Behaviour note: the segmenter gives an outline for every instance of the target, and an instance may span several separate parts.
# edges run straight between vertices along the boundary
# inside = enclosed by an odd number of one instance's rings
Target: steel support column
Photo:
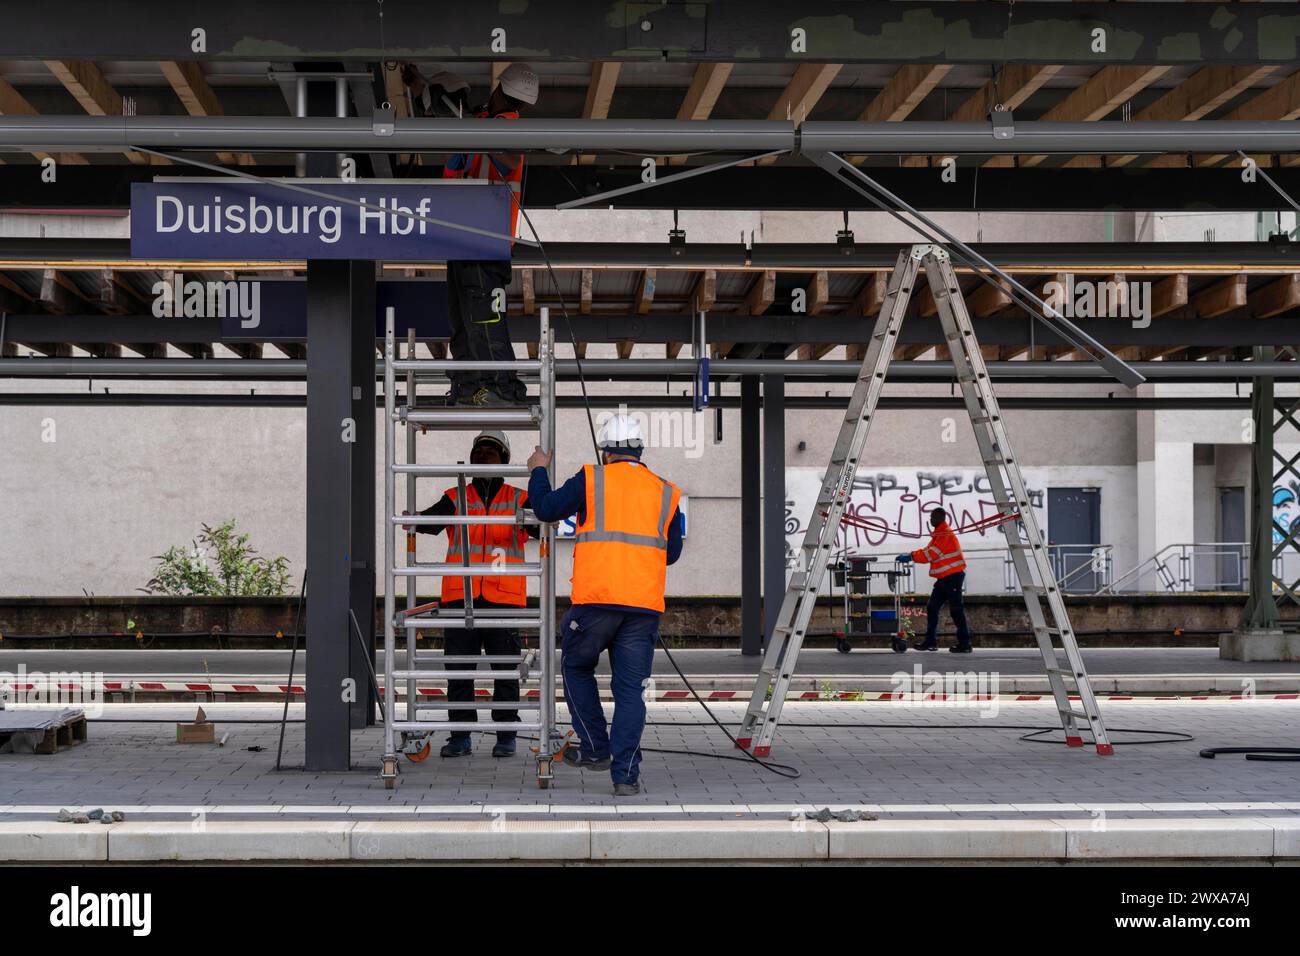
[[[785,410],[784,377],[765,374],[762,381],[763,397],[762,493],[763,551],[763,631],[766,641],[771,639],[786,587],[785,490]]]
[[[350,675],[359,689],[351,709],[351,725],[353,729],[376,724],[376,709],[367,686],[370,681],[370,668],[376,664],[375,634],[376,554],[375,516],[376,512],[376,436],[375,387],[371,371],[375,353],[370,343],[374,331],[376,266],[372,261],[353,261],[348,263],[348,290],[352,340],[349,388],[355,429],[351,449],[351,530],[349,606],[360,630],[365,649],[355,639],[350,642]]]
[[[350,281],[352,265],[345,261],[313,261],[308,264],[308,300],[306,532],[307,576],[306,631],[310,663],[307,673],[305,769],[316,771],[345,771],[350,769],[350,712],[348,681],[352,675],[354,638],[350,633],[349,600],[352,574],[351,553],[352,524],[351,506],[352,446],[348,421],[356,415],[351,389],[352,331]],[[364,680],[351,686],[358,697],[367,690]],[[372,347],[367,337],[367,358]]]
[[[763,581],[761,550],[762,506],[762,465],[760,455],[760,408],[759,379],[755,375],[741,378],[741,406],[740,419],[741,447],[741,651],[742,655],[758,655],[762,650],[764,634],[761,608]]]

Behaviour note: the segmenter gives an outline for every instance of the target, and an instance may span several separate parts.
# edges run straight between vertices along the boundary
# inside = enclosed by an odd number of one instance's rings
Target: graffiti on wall
[[[1290,536],[1296,535],[1300,527],[1300,482],[1292,481],[1282,485],[1275,485],[1273,491],[1273,520],[1272,539],[1274,548],[1278,547]]]
[[[869,524],[869,528],[841,527],[837,538],[837,550],[861,551],[879,549],[914,550],[929,532],[928,515],[934,507],[944,507],[957,528],[994,516],[999,511],[986,474],[981,469],[936,469],[916,468],[859,472],[855,477],[846,511]],[[788,468],[786,472],[786,566],[794,568],[804,533],[826,473],[822,468]],[[1034,469],[1024,470],[1030,502],[1037,512],[1040,527],[1046,528],[1044,476],[1033,474]],[[1001,532],[995,528],[976,533],[980,542],[994,535],[1001,542]]]

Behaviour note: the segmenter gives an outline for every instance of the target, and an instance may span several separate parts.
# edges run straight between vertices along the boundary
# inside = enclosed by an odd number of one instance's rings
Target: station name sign
[[[335,180],[300,179],[287,181],[329,196],[310,195],[276,186],[276,181],[164,179],[131,185],[131,256],[138,259],[197,260],[368,259],[396,261],[509,260],[510,241],[427,221],[435,219],[506,236],[510,231],[512,201],[508,186],[453,180],[343,182]]]

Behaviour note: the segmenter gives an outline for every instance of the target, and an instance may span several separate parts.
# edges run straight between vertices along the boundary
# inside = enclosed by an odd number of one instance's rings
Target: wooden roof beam
[[[107,80],[101,70],[92,60],[45,60],[45,65],[90,116],[119,116],[124,114],[124,100]],[[163,158],[126,150],[125,154],[130,161],[139,165],[170,165],[170,161]]]
[[[884,87],[871,101],[858,118],[858,122],[892,122],[905,120],[937,85],[952,69],[952,64],[907,64],[897,68]],[[859,165],[865,160],[865,156],[856,156],[852,161]]]
[[[10,84],[0,77],[0,115],[21,116],[35,116],[39,114],[35,107]],[[54,158],[57,165],[86,165],[90,162],[85,156],[77,153],[68,153],[52,154],[38,151],[31,154],[43,161],[48,158]]]
[[[841,70],[844,64],[803,64],[797,67],[794,74],[770,111],[767,118],[771,120],[792,120],[796,125],[801,125]],[[760,165],[771,165],[778,157],[769,157],[760,161]]]
[[[621,65],[619,61],[600,61],[593,64],[583,114],[583,119],[607,120]],[[574,156],[574,164],[590,165],[595,162],[596,155],[593,151]]]
[[[680,121],[700,121],[708,119],[735,65],[728,62],[697,64],[692,82],[675,118]],[[685,163],[688,157],[684,155],[674,155],[666,158],[669,165],[680,165]]]
[[[1123,66],[1115,65],[1102,68],[1043,115],[1040,121],[1091,122],[1105,117],[1170,70],[1171,66]],[[985,162],[988,167],[1016,166],[1017,156],[996,156]],[[1019,156],[1019,166],[1037,166],[1047,159],[1047,155]]]
[[[190,116],[223,116],[224,111],[216,94],[208,83],[200,65],[194,61],[163,61],[158,65]],[[220,162],[228,164],[251,165],[255,163],[251,153],[236,154],[226,151],[220,151],[216,154]]]
[[[1000,104],[1010,111],[1016,109],[1061,70],[1061,66],[1045,64],[1008,64],[949,115],[948,120],[955,122],[977,122],[986,121],[993,107]],[[943,157],[910,156],[904,158],[902,165],[906,167],[924,166]]]

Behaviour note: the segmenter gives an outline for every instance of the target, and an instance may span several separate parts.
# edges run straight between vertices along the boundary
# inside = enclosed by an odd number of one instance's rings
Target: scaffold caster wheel
[[[395,789],[397,780],[398,766],[395,758],[385,758],[382,764],[381,775],[382,779],[383,777],[385,789],[390,790]]]
[[[894,653],[904,653],[908,650],[908,646],[905,640],[898,637],[892,639],[891,645]]]
[[[410,762],[422,762],[428,758],[431,752],[431,744],[427,741],[422,748],[416,752],[406,752],[405,755]]]
[[[552,781],[552,762],[548,760],[538,762],[538,774],[537,783],[539,789],[549,789]]]
[[[849,640],[841,638],[836,641],[836,649],[839,653],[846,654],[850,653],[852,649],[852,646]]]

